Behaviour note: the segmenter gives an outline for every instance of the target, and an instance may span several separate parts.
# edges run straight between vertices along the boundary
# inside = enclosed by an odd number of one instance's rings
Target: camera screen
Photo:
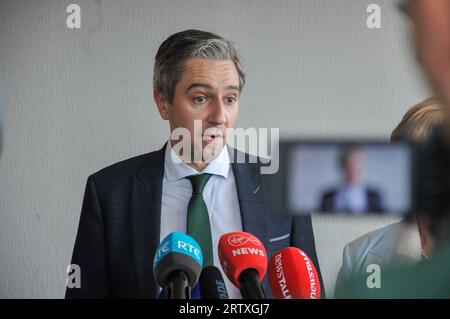
[[[320,212],[336,214],[364,215],[368,213],[375,214],[393,214],[404,215],[412,209],[413,158],[411,146],[405,143],[352,143],[348,142],[336,143],[317,142],[313,143],[288,143],[283,155],[284,161],[285,202],[287,211],[292,215],[307,214],[314,212]]]

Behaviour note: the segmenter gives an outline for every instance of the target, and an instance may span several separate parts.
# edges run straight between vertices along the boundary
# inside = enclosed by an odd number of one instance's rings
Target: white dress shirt
[[[226,233],[236,231],[242,231],[242,223],[235,180],[231,167],[227,147],[224,147],[218,157],[207,165],[203,171],[199,172],[182,161],[173,150],[169,141],[166,148],[165,155],[164,174],[162,191],[160,242],[170,233],[175,231],[187,233],[187,207],[192,194],[192,186],[190,181],[185,177],[193,175],[205,173],[213,174],[208,181],[203,192],[203,197],[208,210],[211,227],[213,249],[214,265],[220,269],[224,278],[228,292],[230,298],[242,298],[238,288],[233,285],[228,279],[223,271],[218,258],[218,242],[221,236]],[[177,160],[172,160],[172,157]]]
[[[335,199],[334,208],[338,211],[345,211],[349,210],[356,214],[360,214],[368,210],[368,205],[367,192],[365,187],[359,183],[355,185],[347,185],[338,189]]]

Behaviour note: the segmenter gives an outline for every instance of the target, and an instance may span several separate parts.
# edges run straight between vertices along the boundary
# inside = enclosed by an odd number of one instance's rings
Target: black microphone
[[[164,290],[164,294],[167,299],[191,299],[191,290],[197,282],[202,268],[203,258],[199,244],[191,237],[185,234],[177,232],[173,232],[166,237],[161,243],[155,255],[153,266],[154,277],[157,282]]]
[[[220,271],[217,267],[213,266],[208,266],[202,269],[199,281],[200,290],[200,294],[202,299],[229,299],[228,293],[226,287],[224,280]]]

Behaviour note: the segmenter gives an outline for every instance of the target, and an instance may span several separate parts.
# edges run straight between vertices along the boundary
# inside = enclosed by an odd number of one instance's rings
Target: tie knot
[[[192,175],[187,177],[190,181],[192,185],[193,189],[193,194],[198,194],[202,195],[204,188],[207,183],[209,179],[212,175],[207,173],[203,173],[203,174],[196,175]]]

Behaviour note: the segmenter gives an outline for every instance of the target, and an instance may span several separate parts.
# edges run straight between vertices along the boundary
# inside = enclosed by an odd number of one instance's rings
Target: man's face
[[[171,131],[177,128],[186,128],[191,134],[191,149],[198,151],[200,147],[206,156],[210,158],[218,155],[210,154],[213,149],[221,150],[226,140],[226,128],[232,128],[238,113],[239,91],[239,76],[236,68],[232,60],[223,60],[201,59],[189,59],[185,64],[181,78],[175,88],[172,105],[167,102],[167,111],[162,113],[161,106],[159,109],[162,117],[170,122]],[[194,120],[201,121],[201,130],[194,131]],[[199,143],[194,146],[194,137]],[[173,145],[178,141],[172,141]]]
[[[364,168],[364,158],[362,153],[358,151],[353,151],[347,158],[345,162],[343,167],[344,173],[344,177],[347,183],[349,184],[353,184],[357,183],[361,180]]]

